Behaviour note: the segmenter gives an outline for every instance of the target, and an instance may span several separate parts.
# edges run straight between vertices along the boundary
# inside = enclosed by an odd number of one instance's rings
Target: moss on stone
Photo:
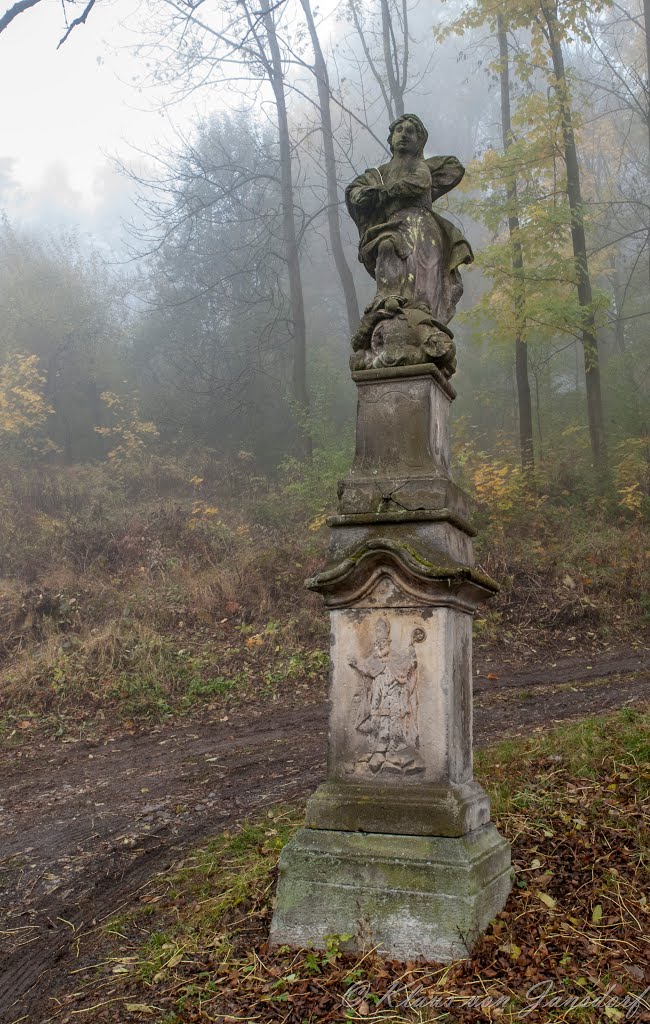
[[[402,541],[398,542],[385,538],[366,540],[355,550],[347,554],[341,562],[306,580],[305,585],[308,589],[320,591],[329,589],[346,580],[366,558],[370,559],[382,553],[400,562],[406,571],[432,581],[447,581],[459,584],[468,581],[494,594],[499,590],[498,584],[485,574],[471,567],[450,561],[434,561],[424,555],[420,549]]]

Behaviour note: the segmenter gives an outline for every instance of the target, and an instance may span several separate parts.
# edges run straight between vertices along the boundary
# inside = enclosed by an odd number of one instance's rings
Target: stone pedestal
[[[362,371],[352,375],[358,387],[356,456],[348,476],[339,486],[339,513],[330,520],[332,534],[327,567],[306,585],[322,594],[331,616],[331,670],[328,778],[308,802],[305,826],[282,852],[272,942],[324,948],[328,934],[348,934],[347,948],[377,947],[389,956],[446,961],[467,955],[477,936],[502,907],[510,889],[510,850],[490,821],[488,796],[472,778],[472,615],[480,603],[495,594],[496,584],[474,568],[468,500],[450,478],[448,417],[454,390],[433,365]]]

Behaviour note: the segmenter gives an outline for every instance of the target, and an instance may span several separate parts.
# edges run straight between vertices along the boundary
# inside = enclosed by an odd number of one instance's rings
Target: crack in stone
[[[409,478],[398,486],[387,493],[376,481],[374,485],[382,496],[382,506],[391,502],[399,508],[406,512],[429,511],[433,506],[420,505],[415,507],[409,507],[404,504],[394,496],[406,487],[413,481]]]

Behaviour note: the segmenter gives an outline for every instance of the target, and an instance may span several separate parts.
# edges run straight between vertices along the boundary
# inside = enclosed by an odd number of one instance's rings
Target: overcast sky
[[[60,0],[43,0],[33,9],[19,15],[0,37],[0,95],[3,99],[0,138],[0,205],[14,222],[51,228],[77,226],[117,247],[122,233],[121,220],[132,212],[129,199],[133,186],[113,165],[116,156],[128,164],[141,159],[133,147],[150,154],[179,145],[174,129],[187,136],[200,116],[233,100],[221,86],[196,91],[183,105],[173,105],[167,113],[161,112],[162,93],[140,92],[137,85],[146,75],[145,57],[134,53],[135,44],[143,42],[142,27],[152,20],[144,0],[100,0],[93,9],[86,24],[75,28],[64,45],[56,50],[64,27]],[[322,0],[319,10],[331,11],[321,27],[322,40],[345,31],[343,23],[336,24],[333,0]],[[430,97],[415,93],[411,103],[416,111],[430,107]],[[429,8],[423,3],[420,13],[428,29]],[[11,5],[12,0],[0,0],[0,11]],[[76,14],[84,8],[80,1]]]
[[[62,14],[59,0],[44,0],[36,8],[19,16],[0,37],[0,92],[2,107],[0,142],[0,204],[13,220],[44,223],[51,227],[78,224],[100,233],[116,231],[116,214],[127,213],[129,185],[115,170],[111,158],[116,155],[128,161],[133,155],[129,142],[146,151],[155,151],[158,142],[170,137],[169,119],[153,106],[153,97],[140,94],[135,86],[143,65],[130,49],[137,40],[137,0],[105,0],[95,6],[86,25],[77,27],[58,51],[57,44],[62,32]],[[186,124],[194,110],[173,108],[174,123]],[[0,0],[0,9],[10,5],[9,0]]]

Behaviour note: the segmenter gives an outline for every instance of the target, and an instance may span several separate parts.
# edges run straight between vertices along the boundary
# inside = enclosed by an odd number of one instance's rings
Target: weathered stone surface
[[[338,510],[341,515],[385,515],[384,522],[388,522],[387,513],[392,513],[398,522],[400,514],[410,512],[444,510],[452,522],[465,532],[470,533],[469,519],[470,511],[469,501],[464,492],[448,478],[431,476],[414,476],[394,477],[356,477],[340,482]]]
[[[373,371],[353,374],[358,390],[358,401],[355,458],[348,474],[338,485],[338,514],[329,521],[334,528],[330,549],[330,565],[347,556],[352,546],[374,538],[401,538],[404,544],[420,548],[426,561],[449,558],[466,565],[472,563],[470,504],[466,495],[451,479],[449,464],[449,407],[455,393],[434,365],[403,367],[391,372]]]
[[[455,226],[437,213],[432,204],[461,181],[465,170],[455,157],[423,157],[428,134],[423,122],[415,115],[405,113],[391,124],[388,139],[392,157],[389,163],[368,169],[346,188],[346,206],[360,233],[359,259],[377,283],[377,294],[366,309],[352,341],[353,353],[350,362],[352,370],[377,367],[398,367],[406,364],[435,363],[446,377],[452,376],[456,366],[453,336],[447,325],[453,316],[463,289],[458,267],[473,260],[471,246]]]
[[[472,768],[471,680],[471,615],[449,607],[419,608],[391,607],[389,613],[380,594],[378,606],[346,608],[331,611],[332,638],[331,705],[329,741],[328,778],[343,781],[361,781],[376,778],[383,784],[402,788],[423,783],[465,783],[471,780]]]
[[[474,561],[471,528],[454,513],[447,509],[431,511],[376,513],[332,517],[328,522],[332,528],[326,571],[332,572],[345,560],[352,559],[360,563],[367,553],[381,549],[405,552],[422,566],[461,567],[472,568]],[[312,587],[311,579],[306,586]]]
[[[350,606],[424,607],[447,606],[473,613],[481,602],[492,596],[498,588],[494,581],[476,569],[455,560],[435,549],[427,557],[420,546],[405,543],[401,531],[384,527],[376,537],[365,540],[357,546],[347,545],[330,552],[331,559],[325,570],[306,581],[307,588],[320,592],[330,608]]]
[[[355,458],[349,474],[349,479],[370,477],[407,478],[414,475],[429,477],[433,475],[450,478],[449,409],[454,393],[433,366],[408,367],[409,373],[385,372],[371,375],[359,373],[354,375],[358,398]]]
[[[353,371],[375,368],[398,367],[404,365],[416,365],[428,362],[440,366],[450,377],[456,369],[456,351],[451,332],[430,314],[428,304],[409,305],[405,303],[400,307],[398,300],[380,299],[373,302],[366,309],[359,328],[353,339],[354,352],[350,358],[350,366]]]
[[[309,800],[305,827],[283,851],[271,940],[324,948],[328,934],[351,934],[350,949],[377,947],[391,957],[450,960],[467,955],[475,938],[502,906],[510,889],[510,849],[489,822],[489,797],[472,778],[472,703],[471,642],[473,613],[499,588],[474,566],[469,500],[450,478],[449,409],[455,393],[447,378],[455,365],[448,330],[414,294],[415,271],[399,284],[400,260],[408,267],[407,242],[418,249],[415,258],[441,309],[453,308],[453,262],[439,250],[426,270],[426,247],[442,229],[432,213],[435,229],[408,211],[394,221],[363,227],[362,258],[378,272],[378,294],[355,339],[354,367],[372,367],[352,374],[358,389],[356,448],[353,466],[338,488],[338,514],[332,518],[328,564],[305,584],[322,595],[331,617],[330,720],[327,781]],[[375,203],[370,183],[353,183],[351,204]],[[378,368],[387,363],[411,363],[419,346],[431,363]],[[405,285],[397,297],[386,293],[391,269],[393,284]],[[454,158],[444,158],[438,172],[448,174]],[[469,247],[449,233],[444,244]],[[421,172],[431,188],[430,168]]]
[[[511,886],[509,846],[489,823],[460,838],[431,838],[309,829],[300,830],[282,852],[276,905],[271,932],[271,943],[325,948],[327,935],[352,935],[347,946],[358,951],[377,947],[380,953],[403,959],[423,959],[447,962],[468,956],[479,934],[503,907]]]
[[[490,817],[489,798],[481,786],[474,781],[461,784],[419,784],[415,786],[397,786],[378,778],[370,783],[343,781],[330,781],[320,786],[308,801],[305,824],[312,828],[408,835],[459,837],[488,823]]]

